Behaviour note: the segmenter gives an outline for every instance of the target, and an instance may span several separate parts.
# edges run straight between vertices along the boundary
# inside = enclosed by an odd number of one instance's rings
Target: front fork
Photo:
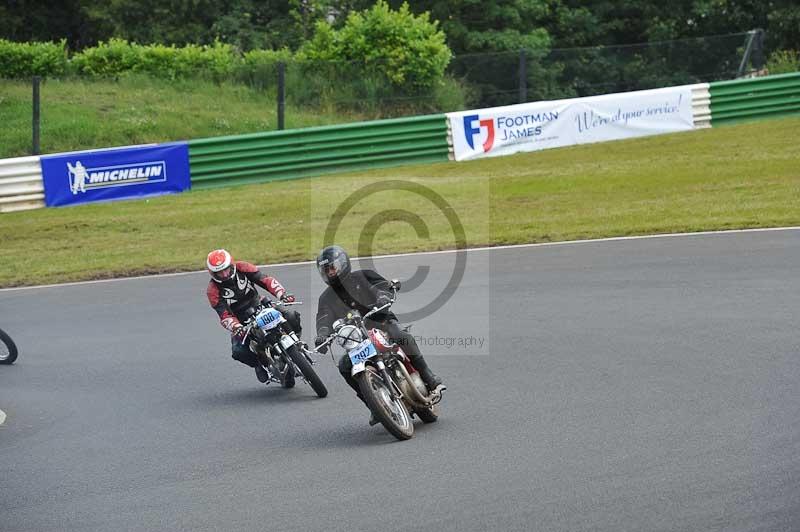
[[[392,400],[396,400],[403,397],[402,393],[394,381],[390,376],[386,367],[382,360],[378,360],[375,364],[381,375],[383,379],[386,384],[391,396]]]

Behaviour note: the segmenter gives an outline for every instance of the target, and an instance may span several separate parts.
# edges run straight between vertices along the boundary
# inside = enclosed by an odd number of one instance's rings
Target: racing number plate
[[[256,317],[256,324],[261,328],[266,331],[273,329],[285,320],[280,312],[273,308],[264,308]]]
[[[366,339],[348,353],[353,365],[363,364],[366,360],[377,354],[377,351],[372,343],[370,339]]]
[[[280,342],[281,346],[283,346],[284,349],[288,349],[295,344],[295,340],[290,336],[289,335],[285,335],[280,338]]]

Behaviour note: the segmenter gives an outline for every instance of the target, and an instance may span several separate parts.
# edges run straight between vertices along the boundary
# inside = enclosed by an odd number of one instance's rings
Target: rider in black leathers
[[[333,322],[337,319],[345,317],[350,310],[354,309],[364,315],[375,307],[381,307],[390,301],[392,294],[390,282],[374,271],[370,270],[351,271],[350,261],[346,252],[340,246],[329,246],[322,250],[317,260],[317,268],[328,287],[319,298],[317,317],[317,337],[314,343],[319,347],[331,333]],[[434,374],[425,361],[413,336],[401,328],[394,314],[388,310],[371,316],[364,324],[369,328],[378,328],[385,332],[391,341],[401,346],[427,387],[431,391],[442,385],[442,380]],[[359,394],[358,385],[351,375],[352,363],[346,353],[340,360],[338,365],[340,373],[350,386]]]

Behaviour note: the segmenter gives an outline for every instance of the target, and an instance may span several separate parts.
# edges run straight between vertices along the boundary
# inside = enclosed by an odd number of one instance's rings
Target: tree
[[[410,92],[433,87],[443,76],[452,54],[445,43],[445,37],[435,22],[431,22],[427,13],[416,16],[410,12],[408,5],[404,3],[396,10],[392,10],[383,0],[379,0],[371,9],[361,12],[350,12],[342,28],[336,29],[325,21],[318,22],[314,36],[301,50],[304,56],[313,61],[337,62],[355,65],[365,73],[379,73],[393,84]]]

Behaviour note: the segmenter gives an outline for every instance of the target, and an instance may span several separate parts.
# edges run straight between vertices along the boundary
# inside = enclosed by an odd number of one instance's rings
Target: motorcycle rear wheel
[[[371,411],[388,432],[400,440],[407,440],[414,436],[414,425],[410,414],[402,400],[398,398],[392,399],[388,388],[382,377],[372,367],[368,367],[357,378],[361,394]]]
[[[18,355],[18,350],[16,345],[7,333],[0,329],[0,364],[7,365],[13,364]]]

